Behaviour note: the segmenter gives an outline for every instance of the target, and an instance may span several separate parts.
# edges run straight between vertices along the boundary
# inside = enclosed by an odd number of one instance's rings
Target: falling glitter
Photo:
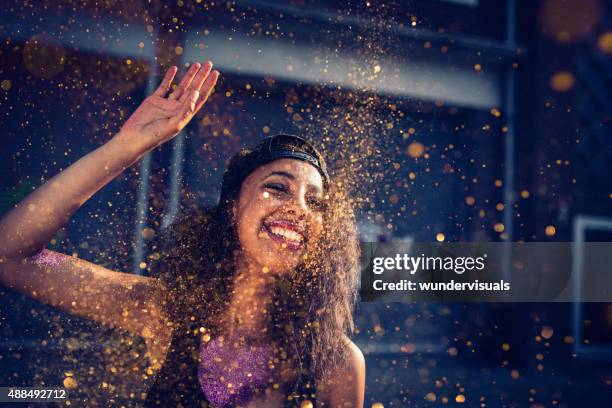
[[[549,339],[553,337],[554,331],[552,327],[550,326],[543,326],[540,334],[544,339]]]
[[[49,79],[61,73],[66,62],[66,52],[60,42],[55,38],[47,34],[36,36],[27,41],[23,49],[23,56],[24,64],[30,72],[40,78]]]
[[[564,70],[553,75],[550,80],[550,87],[554,90],[558,92],[566,92],[570,90],[574,87],[575,82],[575,78],[573,74]]]

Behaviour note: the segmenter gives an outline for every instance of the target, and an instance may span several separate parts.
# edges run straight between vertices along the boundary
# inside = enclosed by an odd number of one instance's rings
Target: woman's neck
[[[234,286],[226,317],[226,328],[230,333],[237,330],[248,333],[260,333],[267,329],[267,323],[270,317],[269,315],[275,283],[275,277],[271,274],[263,272],[263,268],[244,262],[237,262],[237,269],[234,282]]]

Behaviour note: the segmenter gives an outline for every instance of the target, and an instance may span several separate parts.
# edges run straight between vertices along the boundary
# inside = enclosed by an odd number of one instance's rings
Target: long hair
[[[359,277],[359,250],[354,215],[346,193],[342,187],[324,178],[326,202],[323,218],[324,231],[318,245],[308,251],[300,265],[277,279],[270,313],[271,317],[266,335],[279,346],[280,352],[300,374],[295,384],[285,384],[286,393],[291,394],[304,389],[305,382],[324,380],[348,361],[345,335],[349,336],[354,332],[353,312],[357,297]],[[235,276],[234,260],[240,246],[231,207],[238,199],[241,184],[248,174],[266,162],[259,159],[261,150],[270,147],[269,141],[252,149],[246,149],[232,157],[225,173],[220,201],[216,207],[206,209],[188,208],[166,233],[166,244],[159,262],[162,272],[160,277],[166,288],[166,309],[178,327],[192,327],[194,322],[201,326],[199,330],[215,335],[221,333],[220,317],[229,304]],[[327,176],[324,159],[313,146],[299,138],[279,137],[271,142],[282,144],[281,149],[304,153],[316,157],[322,175]]]

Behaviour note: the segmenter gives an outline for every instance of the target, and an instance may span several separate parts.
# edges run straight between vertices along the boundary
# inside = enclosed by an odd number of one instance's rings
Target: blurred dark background
[[[316,141],[357,198],[359,227],[363,240],[471,241],[612,241],[612,154],[610,125],[612,81],[612,3],[604,0],[546,0],[538,1],[444,0],[383,2],[286,1],[84,1],[6,2],[0,20],[0,127],[3,146],[0,152],[0,214],[5,213],[26,194],[78,158],[111,138],[134,108],[156,86],[167,65],[185,67],[194,60],[212,59],[223,76],[205,110],[172,142],[156,150],[92,198],[51,242],[49,247],[120,270],[154,275],[148,264],[157,257],[156,238],[185,205],[214,205],[226,160],[241,147],[278,131],[304,134]],[[362,302],[356,314],[359,331],[355,340],[367,357],[366,407],[447,405],[529,407],[608,406],[612,400],[612,306],[608,304],[479,304]],[[0,287],[0,386],[69,385],[74,378],[76,405],[121,405],[139,397],[150,380],[140,340],[54,310]]]

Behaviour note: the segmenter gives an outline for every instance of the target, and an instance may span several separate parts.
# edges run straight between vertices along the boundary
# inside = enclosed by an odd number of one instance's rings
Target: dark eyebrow
[[[265,180],[270,177],[273,176],[279,176],[284,177],[290,180],[296,180],[296,176],[288,172],[282,171],[274,171],[270,173],[262,180]],[[310,184],[309,183],[309,187],[313,190],[314,190],[318,193],[322,193],[322,190],[317,186]]]

